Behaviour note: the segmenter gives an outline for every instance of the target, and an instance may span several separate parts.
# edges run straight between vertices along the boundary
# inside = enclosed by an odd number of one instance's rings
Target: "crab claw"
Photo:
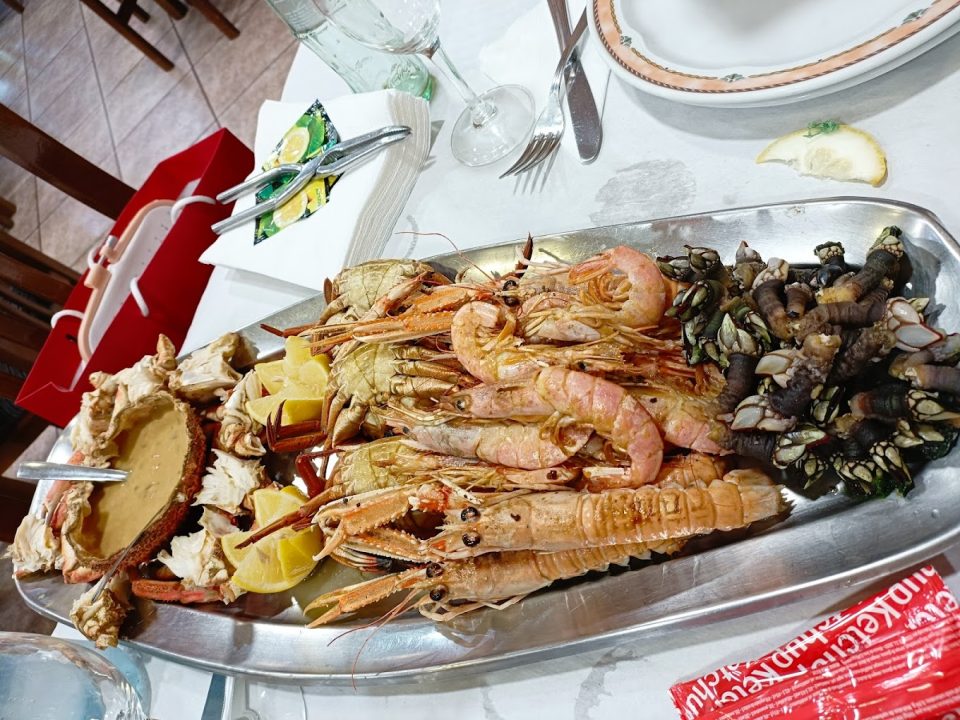
[[[285,401],[282,401],[266,426],[266,436],[267,444],[273,452],[293,452],[315,446],[323,442],[327,435],[320,420],[310,420],[288,425],[281,425],[282,413]]]
[[[295,465],[297,474],[304,482],[306,486],[308,496],[312,498],[323,492],[327,486],[327,482],[322,473],[318,474],[315,466],[312,461],[316,458],[325,458],[336,451],[336,449],[307,453],[300,453],[295,460]]]

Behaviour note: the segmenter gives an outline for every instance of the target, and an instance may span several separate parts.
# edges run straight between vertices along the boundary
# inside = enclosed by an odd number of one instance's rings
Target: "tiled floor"
[[[21,17],[0,3],[0,101],[90,161],[137,188],[159,161],[223,126],[249,145],[253,144],[257,112],[264,99],[278,99],[297,46],[285,26],[262,0],[215,0],[241,32],[239,37],[230,41],[192,9],[182,20],[173,21],[150,0],[139,0],[151,15],[146,24],[133,20],[134,28],[176,64],[170,73],[161,70],[77,0],[22,0],[26,10]],[[0,194],[18,205],[12,234],[68,265],[81,269],[89,249],[100,242],[113,222],[0,157]],[[10,560],[0,560],[0,630],[49,632],[52,624],[25,608],[12,584]],[[30,451],[42,459],[57,434],[50,428]]]
[[[176,64],[171,72],[162,71],[78,0],[22,0],[26,10],[21,17],[0,4],[0,101],[72,149],[133,187],[139,186],[158,161],[186,147],[220,127],[226,127],[252,147],[258,108],[265,98],[278,99],[297,46],[286,27],[262,0],[217,0],[219,6],[242,33],[230,41],[193,9],[181,20],[173,21],[150,0],[140,0],[151,16],[146,24],[133,19],[133,27]],[[18,204],[13,235],[67,264],[81,269],[89,248],[100,241],[112,222],[0,157],[0,195]]]

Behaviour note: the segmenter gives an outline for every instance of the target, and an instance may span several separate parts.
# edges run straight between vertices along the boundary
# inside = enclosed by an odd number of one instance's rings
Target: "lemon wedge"
[[[285,353],[283,361],[288,369],[286,374],[295,375],[294,369],[305,363],[311,359],[310,350],[310,343],[306,338],[295,335],[285,338],[284,349]]]
[[[238,532],[229,534],[221,538],[221,545],[225,556],[235,570],[231,580],[242,589],[255,593],[269,593],[287,590],[302,582],[313,570],[317,563],[312,559],[323,548],[323,539],[319,528],[311,527],[301,531],[285,528],[248,547],[240,549],[236,547],[250,536],[252,532]],[[294,487],[287,487],[280,490],[269,488],[256,491],[252,496],[256,526],[261,527],[294,511],[308,499]]]
[[[324,404],[322,399],[295,399],[288,399],[284,404],[281,419],[281,425],[291,425],[311,420],[321,420]]]
[[[282,389],[286,375],[284,369],[284,361],[281,359],[276,361],[262,362],[255,365],[254,370],[264,389],[269,393],[274,394],[278,392]]]
[[[324,402],[322,397],[316,397],[317,393],[296,383],[288,381],[278,393],[261,397],[248,401],[245,408],[250,417],[262,425],[267,425],[279,406],[283,402],[283,409],[281,419],[281,425],[290,425],[308,420],[321,419]]]
[[[280,163],[295,163],[301,160],[309,147],[310,139],[310,135],[308,129],[304,127],[294,127],[284,136],[278,158]]]
[[[285,355],[282,359],[257,364],[254,369],[263,387],[271,394],[247,401],[246,408],[249,415],[260,424],[266,424],[282,402],[284,402],[281,423],[287,425],[320,418],[323,410],[323,401],[330,373],[330,360],[326,354],[312,355],[309,340],[292,335],[285,340]]]
[[[302,364],[298,369],[296,377],[300,385],[308,389],[318,397],[323,397],[325,393],[330,371],[329,357],[320,353],[320,355],[312,356],[310,360]]]
[[[281,489],[271,488],[265,488],[254,492],[251,497],[255,521],[258,527],[268,524],[294,511],[307,501],[307,497],[295,487],[288,486]]]
[[[865,182],[875,186],[880,185],[886,177],[887,169],[886,158],[882,148],[870,134],[846,124],[828,121],[811,124],[805,129],[794,132],[777,139],[765,148],[757,158],[756,163],[781,162],[788,164],[802,175],[834,180]]]

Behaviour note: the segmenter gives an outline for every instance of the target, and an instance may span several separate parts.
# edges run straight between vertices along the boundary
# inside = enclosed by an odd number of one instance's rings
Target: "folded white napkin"
[[[258,244],[253,244],[254,222],[249,222],[221,236],[200,258],[205,263],[258,273],[316,290],[323,290],[324,279],[337,273],[344,264],[353,264],[376,256],[387,240],[412,189],[429,149],[430,137],[429,109],[425,101],[402,92],[386,90],[377,92],[345,96],[322,102],[341,138],[345,140],[387,125],[409,125],[413,131],[407,138],[390,146],[356,168],[348,169],[331,190],[329,201],[309,217],[285,228]],[[300,104],[265,101],[260,110],[254,151],[256,174],[264,160],[308,106]],[[234,214],[254,204],[254,194],[239,198],[234,208]]]

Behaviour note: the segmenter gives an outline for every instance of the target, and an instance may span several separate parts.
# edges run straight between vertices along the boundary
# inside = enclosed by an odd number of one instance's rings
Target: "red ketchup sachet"
[[[763,720],[771,718],[850,720],[931,720],[960,715],[960,615],[957,600],[933,567],[928,565],[896,583],[888,589],[824,621],[774,651],[756,660],[728,665],[699,678],[672,686],[670,694],[683,720]]]

